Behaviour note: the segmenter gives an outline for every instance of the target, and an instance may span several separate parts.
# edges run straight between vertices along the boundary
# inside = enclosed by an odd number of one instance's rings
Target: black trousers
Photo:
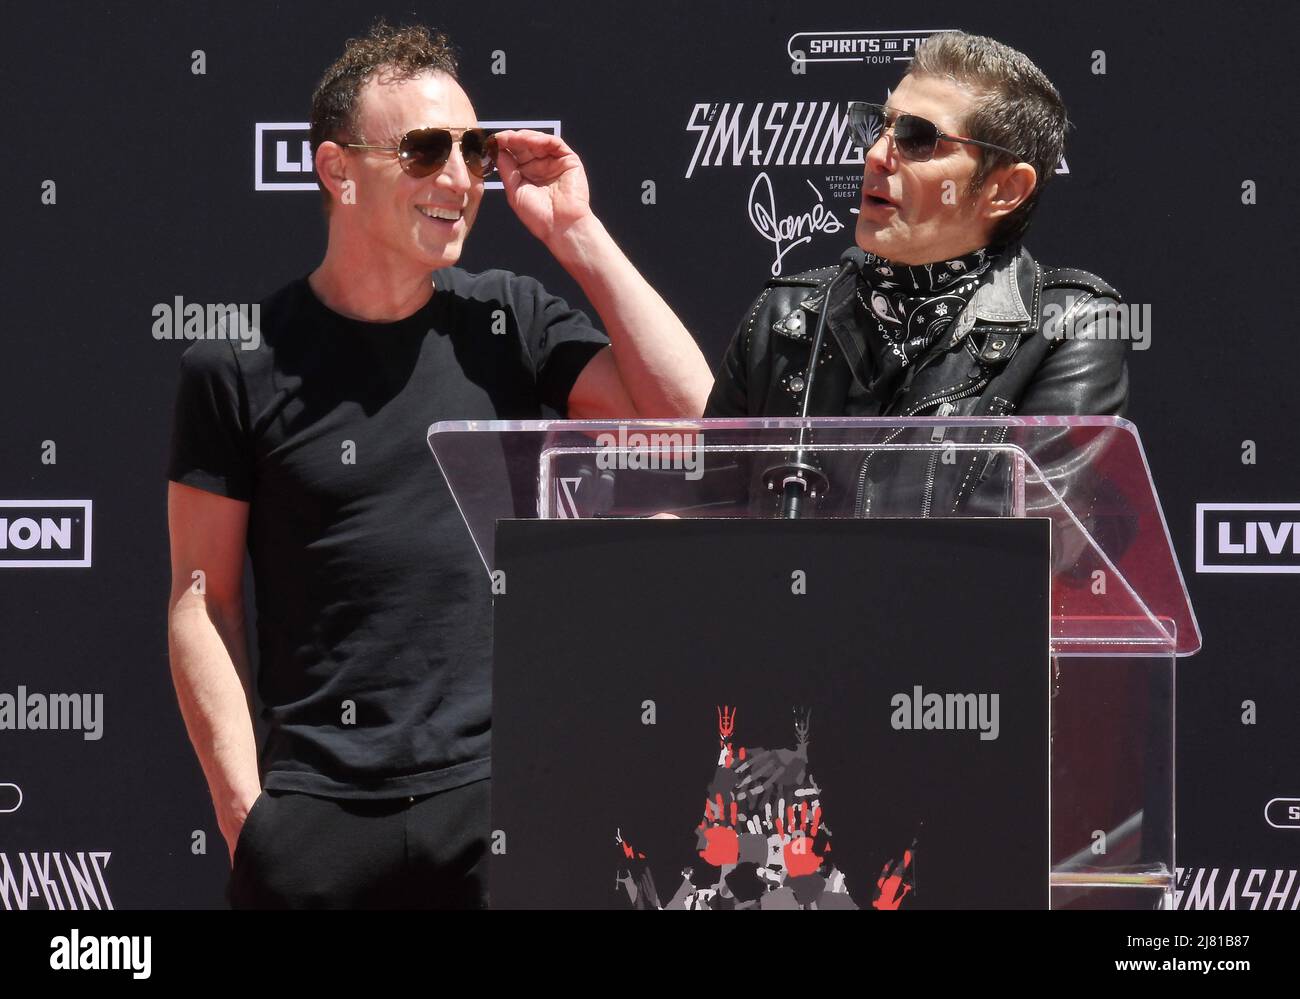
[[[451,909],[486,908],[490,778],[421,797],[374,800],[334,799],[293,792],[263,791],[250,810],[237,842],[226,896],[234,909]]]

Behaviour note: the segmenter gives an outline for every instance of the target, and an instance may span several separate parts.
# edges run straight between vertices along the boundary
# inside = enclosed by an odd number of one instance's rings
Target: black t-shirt
[[[168,475],[174,481],[251,503],[248,533],[258,612],[258,688],[268,729],[260,763],[265,788],[341,797],[390,797],[446,790],[490,775],[490,581],[427,443],[428,426],[439,420],[540,418],[544,405],[563,415],[570,388],[591,357],[609,341],[581,314],[528,278],[497,270],[474,274],[451,268],[433,273],[435,291],[425,307],[398,323],[370,323],[344,318],[322,304],[303,277],[260,303],[260,347],[245,351],[237,338],[198,341],[183,354]]]

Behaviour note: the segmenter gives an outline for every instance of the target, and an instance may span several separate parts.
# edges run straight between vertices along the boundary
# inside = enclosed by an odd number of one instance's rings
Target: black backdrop
[[[950,27],[989,34],[1028,52],[1060,87],[1076,129],[1028,243],[1041,261],[1095,270],[1152,313],[1149,349],[1131,351],[1132,404],[1205,636],[1204,652],[1181,663],[1178,685],[1178,850],[1189,888],[1182,905],[1266,905],[1244,889],[1278,887],[1270,907],[1297,905],[1300,829],[1274,828],[1264,815],[1271,798],[1300,796],[1293,624],[1299,604],[1294,575],[1195,572],[1197,503],[1297,501],[1293,280],[1300,139],[1290,117],[1298,23],[1289,4],[1186,5],[933,2],[895,7],[830,1],[815,5],[674,0],[641,6],[484,0],[473,4],[8,4],[5,13],[3,360],[0,364],[0,500],[92,500],[92,566],[0,566],[0,692],[103,694],[102,739],[71,731],[0,731],[0,896],[8,909],[79,896],[66,865],[103,870],[89,897],[113,907],[220,905],[227,858],[171,688],[164,635],[168,577],[163,466],[180,344],[153,338],[154,305],[173,302],[254,302],[316,265],[325,241],[315,193],[254,189],[257,123],[303,123],[319,73],[376,14],[447,29],[463,53],[463,82],[484,121],[554,121],[587,164],[596,212],[716,360],[776,257],[750,220],[749,195],[760,173],[769,175],[778,218],[824,206],[845,228],[818,232],[783,258],[786,273],[833,261],[851,240],[859,163],[754,164],[747,155],[691,165],[703,125],[714,128],[736,104],[813,103],[881,97],[902,71],[899,62],[806,62],[796,74],[786,49],[796,33],[876,32],[881,43]],[[579,303],[575,286],[518,223],[499,192],[488,192],[463,264],[525,271]],[[301,134],[265,131],[264,181],[301,183],[307,176],[275,171],[277,139],[293,163]],[[50,875],[24,898],[23,867]],[[1257,204],[1243,204],[1244,182],[1254,181]]]

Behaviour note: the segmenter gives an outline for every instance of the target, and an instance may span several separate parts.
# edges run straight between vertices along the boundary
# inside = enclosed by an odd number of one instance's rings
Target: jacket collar
[[[1022,244],[1014,244],[999,255],[992,265],[990,278],[977,289],[966,309],[977,320],[1006,324],[1024,324],[1032,319],[1024,300],[1033,298],[1034,262]]]
[[[1005,324],[1025,325],[1033,320],[1025,302],[1033,302],[1037,271],[1037,265],[1023,244],[1017,243],[1008,247],[994,260],[987,278],[975,292],[960,318],[969,317],[971,326],[977,321]],[[844,280],[834,289],[830,305],[832,321],[838,312],[852,307],[853,281]],[[825,296],[824,290],[820,290],[800,303],[802,308],[814,314],[821,309]]]
[[[950,349],[960,343],[973,329],[998,329],[1017,340],[1035,325],[1038,306],[1039,268],[1023,244],[1017,243],[1006,248],[995,261],[988,277],[976,291],[953,325],[951,336],[947,338],[944,349]],[[999,348],[986,358],[993,361],[1003,355]]]
[[[1014,243],[999,254],[990,269],[989,275],[977,290],[954,324],[953,332],[941,349],[947,350],[961,342],[978,323],[993,323],[1012,327],[1008,332],[1021,333],[1033,326],[1035,321],[1027,305],[1037,306],[1036,290],[1038,266],[1022,243]],[[857,328],[853,312],[854,281],[844,279],[833,290],[827,304],[824,289],[800,303],[802,307],[815,315],[824,303],[828,305],[827,327],[858,378],[866,351],[863,332]]]

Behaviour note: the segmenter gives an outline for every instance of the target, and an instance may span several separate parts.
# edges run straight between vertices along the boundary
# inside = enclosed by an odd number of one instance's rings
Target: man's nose
[[[472,179],[462,153],[460,142],[456,140],[453,144],[447,161],[439,172],[436,183],[441,187],[451,192],[463,194],[469,190],[472,183]]]
[[[878,173],[890,173],[895,169],[897,161],[897,154],[893,144],[891,131],[887,129],[882,129],[880,136],[867,152],[864,158],[867,168]]]

